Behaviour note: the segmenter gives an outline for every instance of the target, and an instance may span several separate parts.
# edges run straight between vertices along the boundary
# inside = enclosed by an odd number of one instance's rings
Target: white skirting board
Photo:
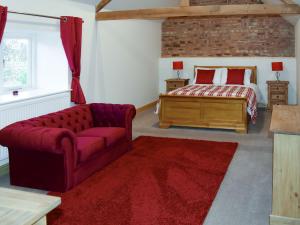
[[[25,120],[34,117],[46,114],[64,109],[70,107],[70,91],[61,91],[63,92],[58,92],[50,94],[44,94],[40,96],[31,97],[26,99],[22,99],[21,101],[15,101],[11,103],[0,104],[0,129],[8,125],[21,120]],[[1,146],[0,149],[0,166],[4,165],[8,163],[8,153],[7,149]]]

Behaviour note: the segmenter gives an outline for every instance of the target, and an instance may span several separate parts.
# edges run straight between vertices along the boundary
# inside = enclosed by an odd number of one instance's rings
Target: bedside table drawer
[[[286,95],[281,94],[277,94],[273,93],[271,95],[271,101],[277,100],[278,101],[285,101],[286,99]]]
[[[174,90],[185,86],[188,85],[189,81],[189,79],[170,79],[166,80],[166,88],[167,92],[173,91]]]
[[[183,86],[183,83],[182,82],[170,81],[172,82],[168,82],[168,87],[170,88],[174,88],[175,89]]]
[[[285,101],[271,101],[270,105],[271,109],[272,109],[274,105],[287,105],[287,102]]]
[[[286,86],[282,85],[277,85],[275,86],[276,85],[270,87],[271,92],[276,93],[274,92],[278,93],[276,92],[283,93],[286,91]]]

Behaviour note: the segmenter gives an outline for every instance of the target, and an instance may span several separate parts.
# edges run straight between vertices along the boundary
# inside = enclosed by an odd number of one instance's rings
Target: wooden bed
[[[211,128],[232,129],[240,133],[247,133],[248,127],[247,100],[246,98],[218,97],[209,97],[187,96],[173,96],[165,94],[161,94],[160,99],[159,124],[160,128],[168,128],[173,125],[176,126]],[[220,68],[243,69],[252,69],[251,82],[257,84],[257,70],[256,66],[195,66],[195,70],[197,67],[208,68]]]

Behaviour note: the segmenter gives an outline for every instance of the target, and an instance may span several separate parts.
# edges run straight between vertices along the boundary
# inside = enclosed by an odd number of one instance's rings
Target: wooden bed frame
[[[211,128],[232,129],[240,133],[247,133],[248,129],[247,100],[246,98],[220,97],[209,97],[187,96],[172,96],[165,94],[161,94],[160,99],[159,124],[160,128],[168,128],[173,125],[176,126],[199,127],[204,128]],[[195,68],[218,68],[241,69],[252,69],[251,82],[257,84],[257,66],[195,66]]]

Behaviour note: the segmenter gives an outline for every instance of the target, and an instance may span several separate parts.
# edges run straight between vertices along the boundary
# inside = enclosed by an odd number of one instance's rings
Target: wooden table
[[[0,225],[33,225],[31,224],[39,225],[43,225],[47,224],[46,219],[46,214],[55,208],[61,203],[61,199],[59,197],[55,197],[16,190],[3,188],[0,188]]]
[[[270,225],[300,225],[300,106],[295,106],[279,105],[273,107],[273,110],[270,131],[274,132],[274,142],[273,165],[273,192],[272,213],[270,216]]]

